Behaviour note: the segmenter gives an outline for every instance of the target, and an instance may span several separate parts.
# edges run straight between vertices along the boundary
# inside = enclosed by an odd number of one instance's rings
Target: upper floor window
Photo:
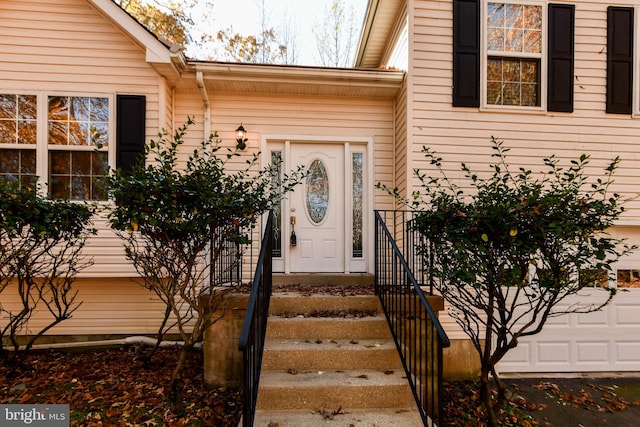
[[[22,94],[0,94],[0,179],[16,181],[23,185],[34,185],[37,176],[43,177],[50,197],[77,200],[105,200],[107,196],[105,185],[105,178],[108,171],[110,142],[110,97],[72,96],[53,96]],[[37,129],[46,129],[40,134]]]
[[[540,91],[541,86],[542,40],[543,23],[542,18],[543,13],[540,5],[489,2],[487,6],[486,33],[486,52],[487,56],[486,75],[486,103],[490,105],[531,106],[537,107],[541,106]]]
[[[453,0],[453,107],[504,107],[565,112],[573,112],[574,82],[574,33],[575,5],[521,0],[502,1],[480,0]]]

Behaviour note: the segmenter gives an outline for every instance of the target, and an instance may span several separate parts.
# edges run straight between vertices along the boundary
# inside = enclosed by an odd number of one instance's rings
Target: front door
[[[295,243],[290,241],[291,272],[345,272],[345,203],[344,146],[336,144],[308,144],[300,143],[291,145],[290,158],[294,163],[306,166],[307,176],[301,185],[297,187],[290,196],[288,219],[292,232],[296,235]],[[287,215],[282,216],[287,222]]]
[[[297,273],[331,273],[366,272],[367,267],[366,232],[368,218],[362,216],[367,202],[365,164],[366,144],[345,142],[287,141],[270,144],[271,159],[280,158],[284,161],[282,167],[284,171],[291,170],[300,165],[305,167],[307,176],[282,203],[276,222],[276,248],[274,252],[274,271]]]

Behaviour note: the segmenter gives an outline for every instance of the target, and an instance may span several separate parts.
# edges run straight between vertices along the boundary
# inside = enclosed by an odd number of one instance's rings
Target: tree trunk
[[[495,427],[499,426],[498,421],[493,403],[491,381],[489,377],[490,369],[483,366],[481,370],[480,385],[480,398],[484,405],[487,412],[487,422],[488,427]]]
[[[180,416],[184,414],[185,410],[183,395],[184,382],[183,378],[183,374],[186,363],[187,357],[193,345],[185,343],[182,347],[179,354],[178,360],[171,379],[169,400],[170,402],[172,412],[176,415]]]
[[[506,386],[497,373],[494,366],[492,366],[491,371],[492,375],[497,387],[498,391],[498,395],[496,404],[499,409],[504,405],[506,398]]]

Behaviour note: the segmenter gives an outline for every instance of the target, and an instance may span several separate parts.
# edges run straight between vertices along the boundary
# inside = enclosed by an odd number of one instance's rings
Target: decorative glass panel
[[[363,198],[363,153],[352,153],[352,176],[353,180],[352,191],[352,221],[353,225],[352,256],[355,258],[363,258]]]
[[[325,217],[328,209],[329,193],[329,182],[326,168],[321,160],[315,159],[308,168],[308,174],[306,180],[306,206],[310,219],[317,224],[321,222]]]
[[[272,256],[278,258],[282,257],[282,201],[273,208],[274,221],[273,226],[273,241]],[[275,185],[280,186],[281,182],[281,173],[282,153],[279,151],[271,151],[271,163],[274,168],[274,173],[272,178]]]

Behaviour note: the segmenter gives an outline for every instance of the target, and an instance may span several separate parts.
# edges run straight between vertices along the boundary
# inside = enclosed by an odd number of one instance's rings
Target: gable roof
[[[406,13],[406,0],[370,0],[365,15],[365,19],[359,46],[355,62],[355,67],[360,68],[377,68],[384,65],[384,62],[389,54],[393,41],[397,37],[400,14]]]
[[[183,54],[180,50],[179,46],[171,44],[158,38],[143,25],[112,0],[85,0],[92,6],[126,34],[146,52],[146,62],[150,64],[158,73],[166,78],[172,83],[178,80],[186,62]]]

